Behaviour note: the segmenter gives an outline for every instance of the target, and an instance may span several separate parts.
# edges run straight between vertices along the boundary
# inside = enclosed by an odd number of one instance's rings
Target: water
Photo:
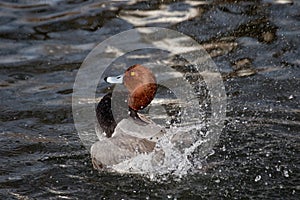
[[[91,1],[1,1],[0,38],[1,104],[0,199],[78,199],[82,198],[125,199],[199,199],[203,198],[220,199],[262,198],[267,199],[296,199],[299,195],[299,132],[300,128],[299,103],[299,74],[299,39],[300,35],[299,16],[299,2],[286,0],[240,1],[236,3],[229,1],[176,1],[154,1],[150,3],[138,1],[95,2]],[[82,62],[93,47],[108,37],[120,32],[138,26],[161,26],[182,32],[199,41],[209,53],[221,72],[228,98],[227,117],[219,142],[210,156],[206,158],[199,171],[182,177],[179,182],[172,177],[165,177],[158,183],[142,176],[100,172],[93,170],[88,152],[81,142],[74,127],[71,109],[72,89],[76,74]]]

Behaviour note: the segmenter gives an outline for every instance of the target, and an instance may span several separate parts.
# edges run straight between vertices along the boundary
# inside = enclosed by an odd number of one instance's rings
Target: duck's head
[[[137,64],[130,67],[126,70],[124,74],[118,76],[112,77],[106,77],[104,80],[109,83],[123,83],[128,90],[129,91],[128,100],[128,106],[130,110],[136,112],[144,108],[151,103],[155,95],[157,90],[157,86],[156,79],[153,73],[147,68],[141,65]]]

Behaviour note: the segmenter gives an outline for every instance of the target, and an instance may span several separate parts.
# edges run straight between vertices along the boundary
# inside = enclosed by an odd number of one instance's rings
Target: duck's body
[[[155,147],[156,143],[165,133],[164,129],[152,122],[151,122],[146,125],[141,125],[137,123],[131,118],[121,120],[118,124],[111,138],[103,138],[103,140],[99,141],[92,145],[91,150],[92,159],[94,167],[98,169],[108,166],[111,166],[132,158],[140,154],[145,153],[149,153],[153,151]]]

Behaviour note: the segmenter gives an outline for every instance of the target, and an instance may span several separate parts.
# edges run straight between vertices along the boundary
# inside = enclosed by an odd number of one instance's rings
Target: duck
[[[104,169],[108,166],[111,166],[132,158],[140,154],[149,153],[153,151],[158,140],[165,135],[166,132],[164,128],[141,114],[138,112],[148,106],[154,98],[158,88],[158,85],[155,77],[151,70],[146,67],[139,64],[132,65],[123,74],[116,76],[109,76],[104,78],[104,81],[110,84],[123,84],[128,91],[127,104],[129,113],[128,117],[121,120],[120,122],[116,122],[113,116],[111,107],[112,101],[112,94],[111,92],[107,94],[101,99],[96,108],[96,116],[100,126],[106,137],[103,137],[92,145],[91,152],[92,162],[95,169]]]

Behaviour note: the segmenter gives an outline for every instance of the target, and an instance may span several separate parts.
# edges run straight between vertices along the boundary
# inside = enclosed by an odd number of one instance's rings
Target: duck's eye
[[[135,72],[133,70],[130,74],[131,76],[135,76]]]

